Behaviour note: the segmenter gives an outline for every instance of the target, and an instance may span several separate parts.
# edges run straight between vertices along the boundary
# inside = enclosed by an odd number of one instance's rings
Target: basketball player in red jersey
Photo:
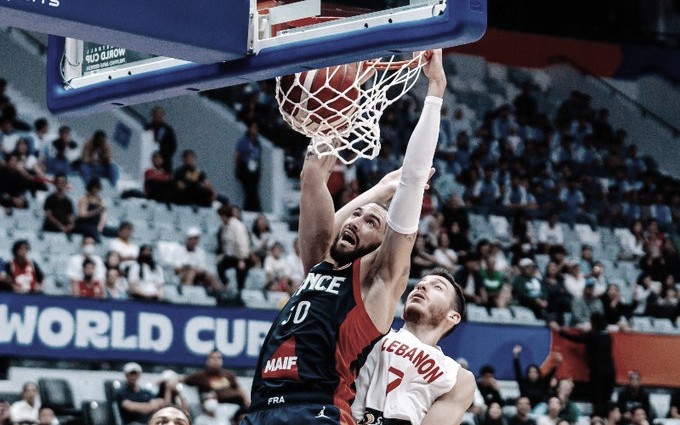
[[[446,86],[441,49],[426,52],[428,62],[422,70],[429,80],[428,89],[421,116],[408,145],[401,170],[387,175],[378,185],[354,199],[336,213],[326,183],[336,158],[307,155],[301,177],[300,223],[299,228],[300,255],[307,275],[274,322],[263,344],[253,382],[251,410],[241,424],[354,424],[350,406],[355,396],[353,384],[372,346],[390,330],[398,300],[406,288],[410,267],[410,255],[416,238],[424,190],[430,177],[440,124],[440,111]],[[392,199],[387,211],[382,204]]]

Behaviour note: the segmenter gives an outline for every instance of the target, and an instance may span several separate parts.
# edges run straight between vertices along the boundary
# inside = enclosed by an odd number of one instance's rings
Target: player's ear
[[[461,315],[457,312],[452,309],[448,311],[447,319],[453,326],[458,325],[461,321]]]

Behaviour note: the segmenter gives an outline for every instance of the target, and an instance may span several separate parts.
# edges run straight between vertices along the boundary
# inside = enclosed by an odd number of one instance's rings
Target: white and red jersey
[[[392,330],[373,347],[355,382],[356,388],[356,397],[352,405],[352,413],[358,424],[401,423],[420,424],[435,400],[452,389],[456,382],[460,366],[456,361],[445,355],[439,347],[427,345],[404,328],[398,331]]]

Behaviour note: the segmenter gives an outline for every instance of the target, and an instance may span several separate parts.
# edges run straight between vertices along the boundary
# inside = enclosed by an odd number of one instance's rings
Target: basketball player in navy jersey
[[[331,196],[326,183],[336,158],[307,155],[302,172],[299,229],[300,255],[307,275],[274,322],[263,344],[253,382],[251,410],[242,423],[246,425],[309,424],[354,424],[350,406],[355,394],[353,384],[372,346],[390,330],[398,300],[406,288],[410,267],[410,256],[417,232],[424,190],[430,177],[440,124],[440,111],[446,86],[441,50],[426,52],[428,62],[422,70],[429,80],[427,95],[419,121],[410,139],[401,169],[388,175],[377,185],[359,196],[335,213]],[[388,210],[381,204],[392,199]]]
[[[471,372],[461,367],[456,361],[445,355],[437,345],[440,339],[452,332],[465,314],[465,301],[462,289],[446,269],[438,269],[420,279],[407,298],[403,311],[404,326],[398,331],[392,330],[374,345],[355,383],[356,396],[352,406],[353,415],[358,424],[407,425],[459,425],[472,402],[476,387],[475,379]]]

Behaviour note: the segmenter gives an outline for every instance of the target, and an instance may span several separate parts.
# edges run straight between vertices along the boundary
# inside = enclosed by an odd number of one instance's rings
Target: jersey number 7
[[[402,381],[404,376],[404,372],[394,367],[389,367],[388,372],[392,373],[392,374],[396,375],[396,378],[389,383],[386,390],[386,394],[388,394],[397,387],[399,386]]]

